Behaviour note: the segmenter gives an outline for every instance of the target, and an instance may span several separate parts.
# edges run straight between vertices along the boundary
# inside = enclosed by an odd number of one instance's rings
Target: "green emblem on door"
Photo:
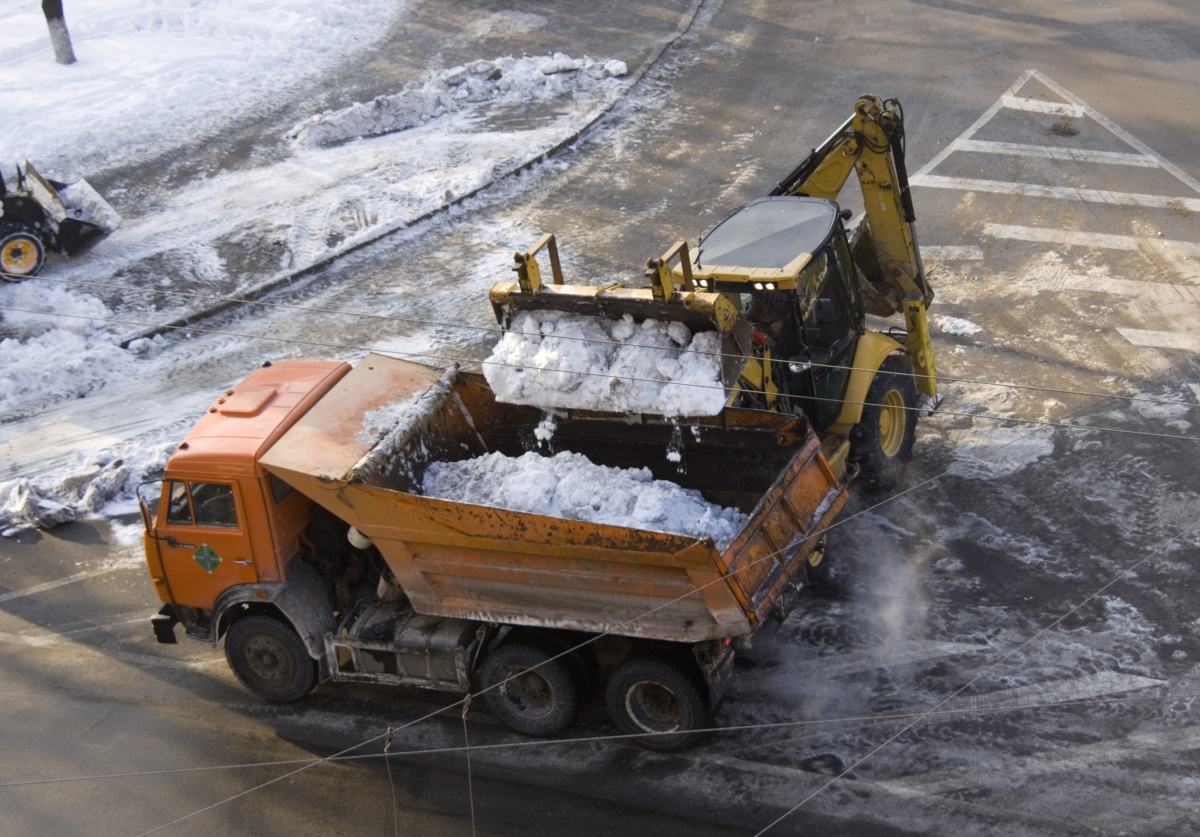
[[[194,558],[199,565],[210,574],[220,565],[221,559],[217,553],[206,544],[201,544],[194,554]]]

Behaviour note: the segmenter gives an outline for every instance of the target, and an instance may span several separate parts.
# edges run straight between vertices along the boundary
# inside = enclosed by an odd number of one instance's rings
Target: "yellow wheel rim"
[[[903,395],[895,389],[887,391],[883,399],[879,417],[879,439],[882,452],[889,458],[896,456],[902,447],[906,428],[906,412]]]
[[[36,265],[37,257],[36,245],[31,240],[24,238],[16,238],[5,243],[3,249],[0,253],[0,259],[4,272],[19,274],[27,273]]]

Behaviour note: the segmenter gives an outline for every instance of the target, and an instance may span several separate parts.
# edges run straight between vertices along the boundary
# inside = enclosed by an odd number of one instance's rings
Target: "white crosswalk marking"
[[[979,153],[999,154],[1094,163],[1104,163],[1143,167],[1159,167],[1159,160],[1146,154],[1126,152],[1096,151],[1083,149],[1063,148],[1017,143],[968,139],[959,139],[952,143],[954,150]]]
[[[1031,208],[1028,215],[1052,218],[1054,228],[1000,222],[982,224],[983,240],[1035,242],[1077,251],[1067,258],[1099,258],[1105,250],[1144,256],[1144,268],[1113,257],[1114,276],[1103,270],[1080,271],[1046,269],[1045,262],[1022,272],[1021,285],[1050,293],[1065,291],[1107,294],[1130,298],[1117,314],[1125,321],[1110,324],[1098,337],[1110,335],[1140,348],[1200,352],[1200,292],[1200,242],[1182,239],[1193,227],[1179,221],[1200,212],[1200,182],[1153,151],[1150,147],[1040,72],[1029,69],[970,126],[909,179],[917,187],[1063,202],[1061,209],[1046,209],[1044,203]],[[924,248],[928,256],[944,260],[992,258],[999,253],[997,246],[956,245]],[[1012,174],[994,178],[974,176],[994,169]],[[1013,202],[1005,202],[1003,213],[1013,216]],[[1032,116],[999,118],[1015,111]],[[1070,204],[1104,208],[1066,209]]]

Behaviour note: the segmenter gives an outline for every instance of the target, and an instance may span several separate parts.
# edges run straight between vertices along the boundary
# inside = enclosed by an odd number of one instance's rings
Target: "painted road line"
[[[1030,69],[1025,71],[1011,87],[970,126],[960,135],[959,139],[967,139],[971,137],[1001,110],[1005,96],[1013,96],[1037,71]],[[909,180],[914,180],[927,174],[937,167],[951,154],[956,150],[953,141],[915,173]]]
[[[1051,276],[1020,277],[1018,284],[1049,291],[1072,291],[1129,297],[1145,302],[1152,302],[1161,306],[1200,306],[1200,290],[1190,286],[1164,282],[1136,280],[1110,276],[1097,276],[1073,273]],[[1200,319],[1200,309],[1189,314],[1183,324],[1190,324]]]
[[[1108,234],[1024,226],[987,223],[984,227],[984,234],[996,238],[1063,244],[1069,246],[1112,249],[1134,252],[1149,250],[1166,253],[1186,254],[1200,257],[1200,243],[1125,235]]]
[[[29,587],[11,591],[0,595],[0,603],[18,598],[35,595],[63,586],[75,583],[109,573],[139,566],[140,560],[130,559],[123,562],[111,564],[104,567],[86,571],[52,581],[46,582]]]
[[[1075,103],[1050,102],[1022,97],[1006,93],[1002,98],[1002,103],[1005,108],[1029,112],[1056,115],[1076,118],[1080,118],[1085,115],[1085,108]]]
[[[1167,681],[1116,672],[1106,671],[1093,675],[1070,679],[1046,682],[978,695],[965,696],[951,699],[940,705],[939,711],[1011,709],[1056,702],[1085,699],[1167,685]]]
[[[0,632],[0,642],[25,645],[36,647],[44,647],[56,644],[58,640],[52,636],[37,635],[33,636],[3,632]]]
[[[920,175],[910,179],[913,185],[945,189],[1014,195],[1105,204],[1119,206],[1137,206],[1145,208],[1168,209],[1184,208],[1190,211],[1200,212],[1200,198],[1186,198],[1069,187],[1057,187],[1026,183],[929,175]]]
[[[1146,348],[1176,349],[1193,352],[1200,352],[1200,333],[1183,333],[1163,331],[1123,328],[1117,328],[1118,332],[1133,345]]]
[[[1094,151],[1081,149],[1061,148],[1018,143],[961,139],[953,143],[958,151],[1042,158],[1090,163],[1099,163],[1156,168],[1160,167],[1160,161],[1152,156],[1139,153]]]
[[[1101,125],[1113,134],[1141,153],[1159,160],[1159,166],[1200,194],[1200,181],[1185,172],[1156,153],[1148,146],[1069,92],[1037,70],[1028,70],[1028,75],[1034,78],[1066,100],[1081,107],[1087,116]]]
[[[984,256],[982,249],[976,245],[922,245],[920,249],[923,257],[929,257],[944,260],[982,260]]]

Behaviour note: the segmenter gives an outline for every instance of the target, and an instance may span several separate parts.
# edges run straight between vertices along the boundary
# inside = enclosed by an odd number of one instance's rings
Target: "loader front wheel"
[[[39,274],[44,262],[44,247],[38,236],[24,226],[8,224],[0,228],[0,279],[11,282],[15,282]]]
[[[319,672],[317,661],[310,657],[302,640],[290,626],[277,619],[268,616],[250,615],[241,618],[230,627],[226,635],[226,656],[233,673],[249,690],[268,700],[278,702],[294,702],[306,696],[316,684]]]
[[[613,720],[622,732],[636,736],[639,744],[648,749],[663,752],[673,752],[691,747],[702,738],[711,716],[711,708],[698,671],[694,672],[681,662],[665,656],[633,656],[620,663],[609,678],[606,694],[608,709]]]
[[[577,684],[564,658],[552,659],[559,651],[548,645],[525,640],[507,641],[488,654],[480,668],[479,678],[486,704],[498,718],[513,729],[527,735],[541,737],[556,735],[566,729],[575,716],[579,701]]]
[[[851,460],[859,465],[864,479],[880,488],[892,488],[901,482],[907,463],[911,460],[917,418],[915,385],[907,364],[897,355],[885,359],[868,390],[860,420],[851,433]]]

